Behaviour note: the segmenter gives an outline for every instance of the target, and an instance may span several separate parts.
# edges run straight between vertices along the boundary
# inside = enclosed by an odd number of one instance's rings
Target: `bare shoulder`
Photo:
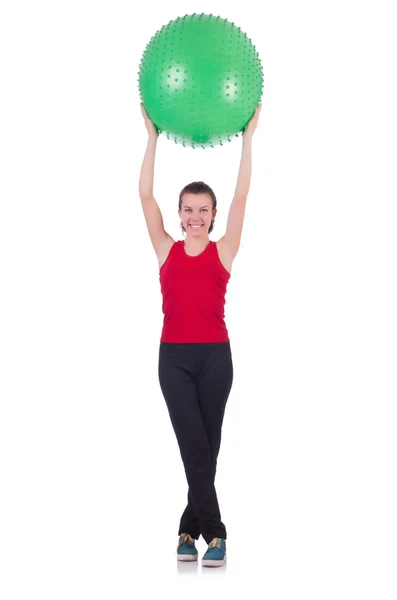
[[[163,265],[167,258],[170,250],[173,245],[176,241],[167,233],[165,238],[158,247],[157,252],[156,251],[159,267],[160,269],[162,265]]]
[[[226,236],[221,237],[216,243],[220,260],[222,264],[226,269],[231,274],[232,265],[235,257],[237,253],[232,249],[231,245],[228,244]]]

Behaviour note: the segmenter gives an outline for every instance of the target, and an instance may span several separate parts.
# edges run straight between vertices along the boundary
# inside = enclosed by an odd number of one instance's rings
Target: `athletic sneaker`
[[[198,552],[195,546],[195,540],[190,535],[186,533],[182,533],[179,538],[177,549],[177,559],[180,561],[196,561],[197,559]]]
[[[225,539],[221,538],[213,538],[213,539],[208,546],[208,548],[202,559],[202,565],[208,567],[214,567],[223,566],[226,562],[226,544]]]

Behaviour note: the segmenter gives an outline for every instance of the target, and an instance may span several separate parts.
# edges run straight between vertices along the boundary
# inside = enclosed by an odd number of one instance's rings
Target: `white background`
[[[396,183],[397,145],[396,23],[390,1],[340,1],[148,2],[70,0],[66,2],[3,2],[0,11],[0,194],[0,349],[1,353],[0,474],[0,594],[3,599],[122,599],[230,594],[276,599],[396,598],[396,402],[397,396]],[[253,143],[253,171],[241,245],[226,295],[226,320],[231,340],[235,375],[225,417],[216,483],[222,516],[227,528],[228,566],[220,570],[176,564],[177,527],[186,502],[187,486],[178,447],[157,379],[158,351],[162,319],[157,260],[149,239],[138,194],[138,181],[147,135],[139,109],[138,68],[142,52],[154,33],[171,19],[195,12],[216,13],[240,26],[257,47],[264,69],[263,109]],[[159,137],[154,190],[169,234],[181,240],[177,207],[178,192],[188,182],[201,178],[213,187],[219,202],[213,241],[223,236],[240,160],[241,136],[222,148],[193,150]],[[207,547],[201,537],[197,545],[201,556]]]

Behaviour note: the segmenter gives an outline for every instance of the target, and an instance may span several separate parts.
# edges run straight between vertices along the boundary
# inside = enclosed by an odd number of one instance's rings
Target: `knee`
[[[211,468],[213,463],[209,447],[203,444],[192,446],[184,455],[184,462],[189,466],[195,469],[195,471],[206,470],[210,464]]]

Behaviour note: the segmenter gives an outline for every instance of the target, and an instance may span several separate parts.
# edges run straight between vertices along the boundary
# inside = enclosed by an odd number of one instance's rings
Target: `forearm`
[[[157,144],[157,137],[149,136],[148,139],[147,146],[142,164],[140,175],[139,186],[139,194],[141,198],[147,197],[153,195],[154,175],[154,171],[155,159]]]
[[[252,136],[246,136],[242,135],[242,151],[240,164],[236,187],[234,197],[246,197],[248,194],[250,186],[252,167]]]

